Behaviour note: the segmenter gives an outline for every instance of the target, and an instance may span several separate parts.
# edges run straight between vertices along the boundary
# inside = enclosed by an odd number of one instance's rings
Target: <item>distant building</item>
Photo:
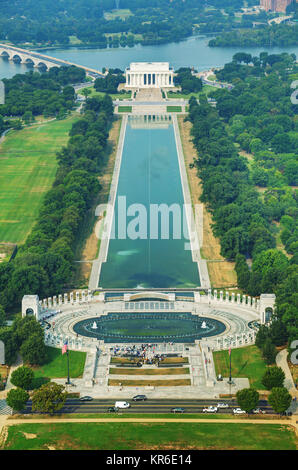
[[[286,11],[287,6],[291,4],[293,0],[264,0],[260,0],[260,6],[266,11],[278,12],[282,12],[285,13]],[[297,1],[298,0],[294,0],[295,1]]]
[[[174,71],[170,67],[168,62],[143,62],[135,63],[135,62],[130,64],[130,67],[126,69],[125,73],[126,77],[126,81],[125,88],[151,88],[174,87],[174,79],[173,81]]]

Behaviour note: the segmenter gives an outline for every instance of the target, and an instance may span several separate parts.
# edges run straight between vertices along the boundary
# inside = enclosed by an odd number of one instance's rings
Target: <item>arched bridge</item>
[[[13,61],[19,61],[24,64],[31,65],[38,68],[44,68],[49,69],[53,67],[66,66],[70,66],[72,65],[83,69],[92,76],[104,76],[101,72],[95,69],[88,67],[80,65],[61,59],[54,58],[43,54],[0,43],[0,56],[5,57]]]

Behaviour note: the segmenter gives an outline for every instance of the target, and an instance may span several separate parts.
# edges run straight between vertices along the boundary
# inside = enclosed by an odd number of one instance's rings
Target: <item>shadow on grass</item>
[[[50,378],[46,377],[34,377],[34,378],[31,385],[30,390],[34,390],[39,388],[43,385],[49,382],[50,382]]]

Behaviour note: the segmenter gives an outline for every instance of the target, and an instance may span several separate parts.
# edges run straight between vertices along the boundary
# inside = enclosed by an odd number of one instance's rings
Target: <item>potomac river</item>
[[[72,48],[42,50],[41,52],[54,57],[64,59],[79,65],[83,65],[92,67],[101,71],[103,67],[125,69],[132,62],[149,61],[147,62],[160,61],[167,61],[176,69],[183,66],[193,66],[200,71],[223,65],[231,60],[233,55],[241,50],[258,56],[260,52],[265,51],[272,54],[285,52],[294,53],[298,56],[298,46],[266,48],[266,47],[243,48],[239,47],[223,48],[222,47],[212,48],[208,47],[209,37],[191,37],[186,40],[176,43],[171,43],[162,45],[148,46],[137,45],[133,47],[100,49],[96,48]],[[21,64],[16,64],[1,58],[0,63],[0,78],[9,78],[18,73],[24,73],[28,70],[28,66]]]

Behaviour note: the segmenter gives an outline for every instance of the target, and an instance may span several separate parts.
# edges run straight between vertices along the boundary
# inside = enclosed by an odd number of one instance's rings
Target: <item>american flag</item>
[[[63,347],[62,348],[62,354],[66,353],[68,350],[68,343],[67,339],[64,343]]]

